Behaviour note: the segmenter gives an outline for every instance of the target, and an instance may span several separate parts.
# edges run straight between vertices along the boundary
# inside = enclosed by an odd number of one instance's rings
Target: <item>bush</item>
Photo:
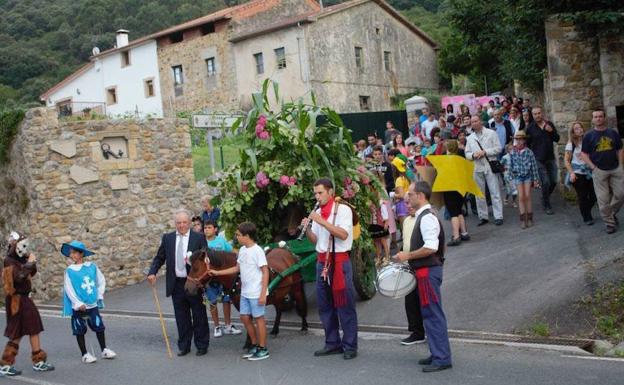
[[[18,128],[24,117],[24,112],[20,110],[13,110],[11,111],[7,111],[0,113],[0,165],[6,165],[9,161],[9,155],[13,141],[18,131]]]

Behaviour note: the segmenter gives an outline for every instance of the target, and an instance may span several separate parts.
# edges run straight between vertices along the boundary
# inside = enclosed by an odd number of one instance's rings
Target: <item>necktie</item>
[[[176,251],[176,271],[180,272],[186,272],[185,261],[184,262],[185,255],[184,244],[183,240],[185,236],[182,234],[178,234],[178,243]]]

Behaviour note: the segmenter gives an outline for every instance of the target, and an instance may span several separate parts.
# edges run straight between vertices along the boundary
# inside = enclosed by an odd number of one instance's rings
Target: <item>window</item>
[[[361,47],[355,47],[355,56],[356,66],[359,70],[360,69],[363,67],[363,62],[362,51],[363,51]]]
[[[144,87],[145,97],[147,98],[155,96],[154,87],[153,79],[148,79],[144,81]]]
[[[184,83],[182,65],[177,65],[179,66],[174,66],[172,67],[174,79],[174,86],[180,86]]]
[[[128,51],[125,51],[121,52],[121,65],[122,69],[124,67],[130,66],[130,52]]]
[[[257,75],[263,74],[264,72],[264,67],[263,54],[261,53],[257,53],[253,55],[253,56],[255,60],[256,70]]]
[[[184,80],[182,67],[183,66],[179,65],[177,66],[173,66],[172,68],[173,72],[174,88],[174,92],[175,96],[181,96],[183,93],[183,86]]]
[[[384,63],[384,68],[386,71],[390,71],[392,70],[391,63],[391,52],[389,51],[384,51],[384,57],[383,55]]]
[[[107,105],[112,105],[117,104],[117,100],[116,87],[111,87],[106,89],[106,93]]]
[[[215,27],[214,23],[209,23],[201,26],[201,31],[202,35],[205,35],[216,32],[215,31]]]
[[[273,50],[275,51],[277,66],[277,70],[286,68],[286,62],[285,49],[283,47]]]
[[[359,96],[360,108],[363,111],[368,111],[371,109],[370,102],[370,97],[368,96]]]
[[[178,43],[183,41],[183,33],[181,32],[178,32],[174,33],[169,36],[171,43]]]
[[[215,58],[213,57],[205,60],[207,69],[207,73],[209,77],[216,75]]]
[[[375,31],[376,35],[380,35],[381,30],[379,30],[381,29],[377,27],[376,29],[375,27]]]

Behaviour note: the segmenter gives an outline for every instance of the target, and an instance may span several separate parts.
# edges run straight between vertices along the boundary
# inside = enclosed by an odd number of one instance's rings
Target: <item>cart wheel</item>
[[[376,277],[376,269],[373,255],[362,251],[360,248],[354,248],[352,252],[351,260],[353,268],[353,281],[355,289],[361,300],[370,300],[376,293],[375,281]]]

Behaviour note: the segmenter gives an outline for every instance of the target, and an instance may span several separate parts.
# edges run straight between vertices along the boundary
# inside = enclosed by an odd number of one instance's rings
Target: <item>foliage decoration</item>
[[[313,184],[318,178],[327,177],[333,181],[337,195],[341,196],[354,206],[362,224],[370,218],[370,203],[379,201],[374,191],[384,191],[380,183],[363,165],[354,152],[350,130],[346,129],[337,113],[328,107],[317,106],[312,96],[313,104],[306,104],[300,99],[291,103],[279,100],[279,85],[267,79],[263,84],[262,91],[253,95],[254,106],[245,117],[237,119],[228,135],[240,135],[245,139],[239,142],[240,161],[226,169],[218,180],[211,182],[220,192],[221,222],[228,236],[232,236],[237,225],[244,221],[254,221],[259,231],[259,243],[269,243],[280,230],[280,221],[289,215],[289,209],[298,208],[307,215],[314,205]],[[269,88],[273,91],[279,109],[273,110],[269,101]],[[324,123],[317,125],[318,116],[325,116]],[[363,238],[368,237],[363,226]]]
[[[0,166],[7,164],[9,161],[9,156],[12,144],[18,131],[18,128],[24,117],[24,112],[20,110],[10,110],[0,113]]]

